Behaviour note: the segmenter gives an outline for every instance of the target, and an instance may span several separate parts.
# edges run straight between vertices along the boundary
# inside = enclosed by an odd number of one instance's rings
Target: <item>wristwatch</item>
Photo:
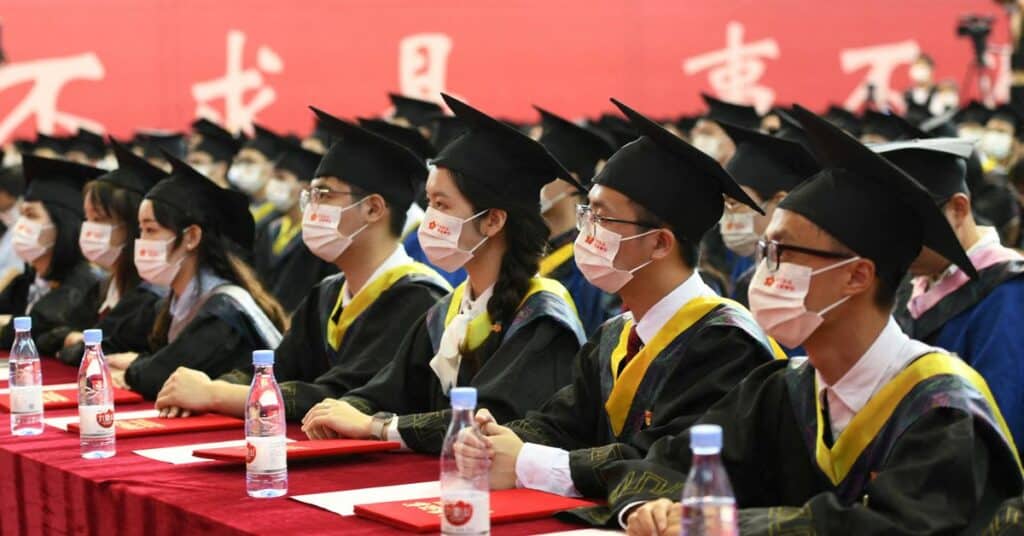
[[[394,413],[386,412],[379,412],[372,416],[370,431],[371,431],[371,437],[378,440],[383,441],[387,440],[387,430],[396,416]]]

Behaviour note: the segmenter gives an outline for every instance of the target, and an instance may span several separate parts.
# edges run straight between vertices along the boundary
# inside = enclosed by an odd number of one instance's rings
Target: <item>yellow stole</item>
[[[743,306],[731,300],[717,296],[705,296],[692,299],[686,303],[629,362],[620,372],[620,364],[627,354],[629,334],[634,322],[631,318],[626,321],[619,337],[619,341],[612,354],[610,361],[614,383],[609,396],[605,403],[605,408],[613,431],[616,436],[620,434],[627,418],[636,392],[652,362],[678,337],[718,306],[728,304],[743,310]],[[785,353],[772,338],[768,338],[776,359],[786,359]]]
[[[384,293],[394,284],[408,275],[419,274],[428,276],[443,282],[433,269],[421,263],[414,262],[400,265],[387,270],[359,291],[348,305],[343,308],[343,300],[347,287],[346,282],[340,290],[336,303],[328,320],[327,333],[327,342],[335,352],[340,348],[345,334],[350,325]],[[340,308],[341,314],[337,315]]]
[[[274,210],[274,205],[269,202],[265,202],[255,207],[250,207],[250,210],[256,223],[260,222],[270,215]]]
[[[297,224],[292,221],[290,217],[286,216],[281,219],[281,224],[278,235],[275,239],[272,248],[273,255],[280,255],[283,250],[302,229],[301,224]]]
[[[985,381],[975,370],[959,359],[943,353],[931,353],[917,359],[879,390],[853,418],[831,448],[827,447],[823,439],[824,429],[820,401],[815,394],[817,422],[816,459],[819,467],[828,477],[833,484],[838,486],[846,477],[864,450],[877,436],[903,399],[921,382],[940,375],[953,375],[961,377],[982,394],[992,411],[1002,435],[1010,444],[1020,470],[1020,460],[1013,442],[1013,438]],[[815,393],[819,391],[815,380]]]
[[[489,337],[490,333],[498,330],[499,326],[492,324],[488,311],[486,311],[469,322],[465,339],[465,345],[471,350],[475,350]],[[520,305],[533,295],[543,291],[547,291],[561,298],[569,304],[575,313],[575,305],[567,290],[557,281],[541,277],[535,277],[530,280],[530,285]],[[458,313],[468,282],[462,282],[452,293],[445,318],[445,326],[447,327]]]
[[[539,276],[546,277],[560,266],[573,257],[574,249],[574,243],[570,242],[561,246],[542,259],[539,264]]]

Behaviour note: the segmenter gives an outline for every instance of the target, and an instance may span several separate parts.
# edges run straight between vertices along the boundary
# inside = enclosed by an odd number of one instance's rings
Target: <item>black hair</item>
[[[115,186],[109,182],[99,181],[92,181],[85,185],[84,194],[95,207],[99,208],[107,215],[117,220],[126,229],[126,239],[123,245],[120,256],[113,267],[112,281],[121,296],[135,288],[141,281],[134,263],[133,253],[135,240],[139,238],[139,229],[137,223],[138,208],[143,199],[142,195],[136,192]]]
[[[699,250],[699,244],[695,244],[685,237],[681,231],[674,226],[666,222],[642,205],[634,201],[630,201],[637,215],[637,220],[651,223],[670,230],[675,238],[677,243],[681,260],[691,269],[696,270],[700,259]]]
[[[389,231],[391,235],[397,238],[401,238],[403,234],[405,227],[407,215],[407,210],[396,206],[385,198],[385,204],[389,211]],[[354,185],[350,183],[346,183],[349,187],[354,199],[360,200],[374,193]]]
[[[43,201],[41,201],[53,224],[57,234],[52,249],[52,257],[47,272],[41,276],[48,281],[63,282],[70,274],[84,259],[80,250],[79,241],[82,219],[80,214],[62,206]]]
[[[0,168],[0,190],[6,192],[13,197],[17,198],[23,196],[25,188],[25,182],[23,172],[21,166],[13,166],[15,167]]]

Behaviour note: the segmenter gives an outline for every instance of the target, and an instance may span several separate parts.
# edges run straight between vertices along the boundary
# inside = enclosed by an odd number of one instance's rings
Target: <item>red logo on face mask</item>
[[[774,284],[775,280],[774,276],[769,276],[765,279],[764,284],[766,286],[771,286]]]
[[[255,460],[256,456],[256,450],[255,446],[248,442],[247,441],[246,448],[246,463],[251,464]]]
[[[114,420],[114,411],[111,409],[106,410],[106,411],[96,414],[96,420],[99,425],[104,428],[109,428],[113,426]]]
[[[473,513],[473,506],[465,501],[460,500],[453,503],[449,502],[444,504],[444,513],[446,518],[449,523],[455,526],[461,526],[467,523],[472,519]]]
[[[592,234],[591,236],[586,237],[585,241],[588,245],[593,244],[594,240],[595,242],[595,238]]]
[[[430,221],[428,224],[428,229],[433,230],[437,227],[437,225],[436,221]]]
[[[313,213],[310,218],[312,222],[317,223],[331,223],[331,217],[325,214]]]

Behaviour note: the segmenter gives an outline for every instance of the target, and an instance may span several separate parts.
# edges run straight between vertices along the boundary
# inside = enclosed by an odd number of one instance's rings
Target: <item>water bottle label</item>
[[[84,437],[93,438],[104,438],[114,436],[115,432],[114,423],[115,415],[113,406],[105,405],[103,406],[79,406],[80,435]]]
[[[287,453],[286,438],[282,436],[263,437],[249,436],[247,440],[247,471],[260,473],[281,471],[287,469]]]
[[[442,510],[441,514],[442,530],[443,534],[479,534],[488,532],[490,528],[490,519],[489,496],[488,492],[477,492],[462,494],[450,494],[442,498]]]
[[[11,388],[10,394],[11,414],[32,414],[42,411],[43,405],[42,386],[16,386]]]

